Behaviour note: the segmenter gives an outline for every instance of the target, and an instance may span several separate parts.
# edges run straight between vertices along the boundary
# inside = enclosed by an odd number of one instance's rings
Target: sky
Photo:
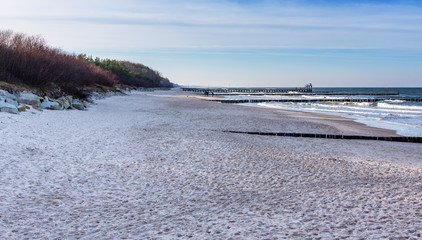
[[[49,45],[74,54],[84,53],[96,57],[131,61],[144,64],[158,71],[173,82],[184,86],[265,87],[301,87],[310,82],[316,87],[422,87],[422,1],[402,0],[369,1],[315,0],[157,0],[152,1],[140,0],[74,0],[70,1],[52,0],[0,0],[0,30],[10,30],[44,37]]]

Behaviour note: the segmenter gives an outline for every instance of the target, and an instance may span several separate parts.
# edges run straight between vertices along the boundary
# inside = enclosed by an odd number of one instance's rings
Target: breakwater
[[[340,93],[342,94],[336,93],[287,93],[283,92],[275,93],[264,93],[260,92],[248,93],[228,92],[223,92],[219,93],[215,93],[215,95],[224,96],[235,96],[239,95],[241,96],[245,95],[256,96],[268,95],[281,96],[298,96],[302,95],[311,96],[321,95],[330,96],[337,96],[341,95],[346,96],[359,96],[363,95],[370,96],[384,96],[399,95],[399,93],[370,93],[372,94],[364,93]]]
[[[367,140],[384,141],[401,142],[418,143],[422,143],[422,137],[405,137],[407,136],[399,137],[392,137],[370,136],[348,135],[319,134],[309,133],[296,133],[274,132],[255,132],[233,131],[223,131],[226,132],[231,133],[248,134],[253,135],[276,136],[293,137],[316,138],[335,139],[358,140]]]
[[[367,98],[361,98],[357,99],[347,98],[336,99],[332,98],[326,98],[322,99],[239,99],[235,100],[229,99],[211,99],[208,101],[215,101],[223,103],[230,103],[234,104],[247,103],[251,103],[274,102],[292,102],[297,103],[302,102],[375,102],[389,100],[400,100],[407,101],[422,102],[422,98]]]

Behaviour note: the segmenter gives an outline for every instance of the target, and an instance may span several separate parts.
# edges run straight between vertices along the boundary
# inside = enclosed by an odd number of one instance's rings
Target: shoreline
[[[402,137],[402,135],[396,134],[396,131],[391,129],[381,128],[370,126],[363,123],[357,122],[357,119],[352,118],[348,118],[340,116],[323,113],[310,112],[291,110],[278,109],[272,108],[268,108],[257,105],[252,106],[237,104],[239,106],[244,106],[250,108],[257,108],[266,110],[271,111],[275,111],[280,113],[285,114],[293,118],[297,118],[302,119],[309,121],[314,121],[320,123],[329,122],[338,127],[345,128],[345,130],[349,130],[354,129],[350,134],[356,134],[368,136],[374,135],[375,136],[382,136],[389,137],[387,136],[396,137]],[[196,98],[202,100],[207,100],[224,99],[222,98],[197,96]],[[188,96],[192,96],[187,94],[186,94]]]
[[[321,123],[325,122],[329,122],[336,126],[340,125],[347,128],[356,129],[352,132],[358,132],[355,134],[362,134],[366,136],[381,136],[402,137],[402,135],[398,135],[395,130],[370,126],[363,123],[357,122],[357,119],[352,118],[348,118],[340,116],[323,113],[310,112],[290,110],[278,109],[273,109],[273,110],[289,115],[293,117],[304,119],[306,121],[310,121],[314,120]],[[260,108],[267,109],[267,108],[257,106]]]

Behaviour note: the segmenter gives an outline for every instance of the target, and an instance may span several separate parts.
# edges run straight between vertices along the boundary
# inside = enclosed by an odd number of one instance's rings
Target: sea
[[[422,137],[422,102],[408,100],[411,99],[422,99],[422,88],[314,88],[311,94],[296,92],[292,91],[284,95],[274,95],[236,94],[224,95],[225,99],[235,100],[256,99],[264,99],[268,100],[273,99],[305,99],[322,100],[314,102],[273,102],[243,103],[241,104],[253,107],[260,107],[299,111],[323,113],[355,119],[353,120],[369,126],[387,129],[395,130],[397,134],[405,136],[413,136]],[[347,101],[341,102],[327,101],[327,99],[373,99],[383,99],[375,102],[359,102]]]

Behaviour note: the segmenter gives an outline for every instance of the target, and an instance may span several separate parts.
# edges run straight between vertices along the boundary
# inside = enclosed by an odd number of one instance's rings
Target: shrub
[[[71,94],[80,97],[86,97],[86,87],[98,84],[113,87],[116,83],[116,79],[115,74],[96,66],[90,65],[73,55],[68,54],[59,49],[53,48],[47,46],[44,39],[39,36],[28,36],[21,33],[16,33],[9,30],[5,31],[0,31],[0,76],[4,81],[12,83],[21,83],[38,88],[43,92],[58,95]]]

